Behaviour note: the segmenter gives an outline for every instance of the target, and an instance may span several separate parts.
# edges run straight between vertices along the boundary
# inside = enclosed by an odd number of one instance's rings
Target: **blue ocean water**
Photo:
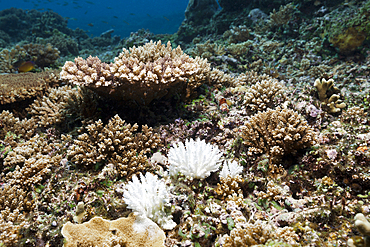
[[[103,0],[44,0],[0,0],[0,10],[6,9],[12,7],[24,9],[35,9],[41,11],[53,10],[55,12],[68,19],[68,27],[74,29],[78,27],[89,32],[92,36],[99,36],[101,33],[111,29],[115,30],[112,35],[119,35],[121,38],[129,36],[130,32],[134,32],[141,28],[148,29],[154,33],[175,33],[185,17],[184,13],[189,0],[158,0],[154,1],[142,0]]]

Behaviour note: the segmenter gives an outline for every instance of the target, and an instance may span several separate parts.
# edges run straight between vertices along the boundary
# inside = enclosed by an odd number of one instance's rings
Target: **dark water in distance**
[[[110,29],[116,30],[112,35],[120,35],[121,38],[129,36],[130,32],[134,32],[142,28],[148,29],[154,33],[175,33],[184,19],[184,13],[189,0],[158,0],[154,1],[142,0],[53,0],[0,0],[0,10],[6,9],[12,7],[24,9],[35,9],[42,12],[50,9],[64,17],[68,17],[68,27],[74,29],[78,27],[89,32],[92,35],[97,36]]]

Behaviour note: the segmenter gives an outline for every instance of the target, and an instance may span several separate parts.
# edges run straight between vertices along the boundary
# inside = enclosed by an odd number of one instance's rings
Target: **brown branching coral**
[[[57,124],[61,124],[69,116],[74,116],[74,119],[80,119],[84,121],[88,121],[94,119],[98,113],[96,100],[93,93],[87,89],[73,88],[70,86],[64,86],[62,87],[49,89],[47,93],[41,98],[34,101],[27,110],[37,122],[39,126],[46,127]]]
[[[55,48],[49,43],[45,45],[39,44],[34,44],[30,43],[32,44],[27,44],[23,46],[24,49],[31,58],[31,60],[35,62],[38,66],[42,68],[47,67],[55,63],[55,62],[59,57],[59,49]]]
[[[230,75],[218,69],[214,68],[209,74],[209,84],[217,85],[219,87],[224,86],[228,87],[233,86],[237,84],[237,78],[233,77]]]
[[[220,177],[220,184],[219,182],[217,186],[216,193],[224,200],[231,200],[235,197],[243,201],[243,193],[241,189],[241,185],[243,182],[241,175],[236,175],[238,176],[234,176]]]
[[[147,157],[144,155],[159,145],[160,141],[159,135],[153,132],[152,128],[148,128],[147,126],[142,126],[142,132],[133,134],[139,129],[137,125],[126,124],[117,114],[104,127],[101,120],[87,126],[86,129],[88,133],[80,134],[68,151],[68,157],[74,162],[79,165],[89,166],[101,163],[112,163],[120,173],[121,176],[129,179],[132,175],[143,171],[147,165]]]
[[[314,84],[314,85],[317,89],[320,101],[329,109],[326,110],[330,113],[334,113],[341,112],[339,111],[347,105],[339,99],[341,95],[337,94],[341,91],[338,88],[334,87],[334,81],[333,79],[325,80],[325,78],[321,79],[323,80],[317,79]]]
[[[4,173],[1,174],[2,181],[5,181],[2,190],[0,190],[0,241],[7,244],[7,246],[11,246],[17,243],[19,236],[19,230],[26,225],[24,218],[24,213],[29,212],[33,209],[34,205],[33,201],[32,190],[33,186],[38,184],[44,179],[48,177],[52,167],[58,166],[62,158],[62,156],[56,152],[64,146],[59,143],[49,143],[43,138],[37,135],[28,141],[20,144],[9,153],[4,162]],[[14,169],[14,170],[5,174],[5,172]]]
[[[272,78],[272,77],[266,74],[260,74],[252,70],[241,74],[238,76],[236,84],[233,86],[245,86],[254,85],[259,82],[265,80],[271,80]]]
[[[59,79],[55,77],[55,71],[46,71],[39,73],[30,73],[10,74],[6,74],[0,75],[0,104],[4,104],[17,102],[32,98],[37,96],[41,94],[50,87],[54,85],[59,83]]]
[[[66,86],[59,88],[52,88],[48,90],[47,94],[40,99],[36,99],[34,102],[27,110],[32,116],[33,118],[37,120],[38,125],[45,127],[59,123],[65,118],[64,109],[69,99],[71,94],[72,94],[77,90],[72,90],[71,86]]]
[[[268,25],[271,26],[280,26],[288,23],[292,18],[293,13],[296,11],[296,7],[291,3],[288,4],[284,6],[280,6],[280,9],[277,11],[274,9],[272,13],[270,13],[270,20],[268,21]]]
[[[246,41],[251,38],[250,30],[244,25],[240,25],[242,26],[232,27],[231,29],[224,32],[223,37],[227,40],[229,44],[242,42]]]
[[[15,117],[11,112],[7,111],[0,112],[0,139],[4,145],[9,145],[13,147],[17,145],[17,141],[20,139],[25,140],[29,140],[35,133],[37,125],[34,119],[25,119],[21,120]]]
[[[165,96],[171,96],[177,93],[181,94],[185,97],[189,97],[195,89],[206,81],[210,66],[206,60],[198,57],[192,58],[185,54],[180,47],[172,49],[171,44],[162,45],[160,41],[147,43],[143,46],[126,49],[116,58],[114,63],[109,64],[103,63],[96,57],[90,57],[85,60],[79,57],[75,59],[75,63],[69,61],[65,64],[61,73],[61,78],[68,81],[73,84],[88,87],[100,95],[117,100],[133,100],[139,104],[144,105],[149,104],[152,100],[161,98]]]
[[[192,50],[192,54],[193,56],[197,56],[208,59],[213,56],[217,56],[222,55],[226,53],[225,48],[225,46],[216,44],[217,43],[211,43],[210,40],[208,40],[204,43],[200,44],[196,44],[196,47]]]
[[[267,110],[267,108],[274,108],[278,104],[277,101],[283,102],[285,98],[283,91],[283,85],[273,78],[269,80],[262,80],[253,85],[249,88],[245,94],[245,99],[244,103],[254,112]]]
[[[316,134],[303,118],[303,117],[293,110],[278,107],[274,110],[270,109],[266,111],[257,113],[258,114],[253,115],[245,125],[241,127],[241,135],[244,140],[244,144],[249,147],[249,153],[256,152],[265,153],[269,155],[270,162],[274,159],[278,159],[287,154],[296,152],[297,150],[309,147],[315,143],[316,138]]]
[[[229,247],[244,247],[261,244],[265,244],[272,240],[282,242],[279,244],[289,244],[289,246],[298,246],[299,237],[294,231],[292,227],[283,227],[281,228],[267,222],[259,220],[253,223],[247,223],[245,229],[241,228],[236,228],[231,231],[230,236],[227,237],[224,245],[222,246]]]
[[[22,47],[18,45],[15,46],[15,47],[10,50],[6,49],[3,49],[0,53],[0,72],[5,73],[11,73],[16,71],[16,68],[12,65],[15,63],[19,60],[25,59],[27,58],[27,54],[26,50]]]

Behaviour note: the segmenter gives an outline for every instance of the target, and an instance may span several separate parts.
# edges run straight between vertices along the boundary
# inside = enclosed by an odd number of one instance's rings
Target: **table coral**
[[[5,104],[17,102],[32,98],[42,94],[42,93],[51,86],[58,83],[58,79],[54,77],[55,71],[47,71],[39,73],[31,73],[9,74],[4,74],[0,75],[0,104]]]
[[[62,79],[67,80],[72,84],[88,87],[100,95],[120,101],[125,100],[133,100],[137,103],[143,105],[148,105],[152,100],[161,98],[165,96],[172,96],[177,93],[181,93],[183,97],[189,97],[195,89],[204,83],[207,79],[207,75],[210,70],[210,66],[206,60],[198,57],[192,58],[184,53],[180,47],[172,49],[171,44],[163,45],[159,42],[149,42],[143,46],[124,49],[120,55],[115,58],[115,62],[110,64],[103,63],[96,57],[90,57],[85,60],[79,57],[75,59],[75,63],[69,61],[66,62],[60,75]]]

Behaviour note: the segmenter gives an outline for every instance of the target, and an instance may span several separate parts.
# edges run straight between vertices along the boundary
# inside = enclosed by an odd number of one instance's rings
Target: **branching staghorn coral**
[[[219,87],[224,86],[228,87],[229,86],[233,86],[236,84],[237,80],[236,78],[218,69],[214,68],[210,71],[209,76],[209,84],[211,84],[215,85]]]
[[[61,78],[74,84],[90,88],[98,94],[110,98],[121,101],[133,100],[141,105],[148,105],[152,100],[161,98],[165,96],[172,96],[177,93],[181,93],[183,97],[189,97],[195,89],[204,83],[207,79],[207,75],[210,70],[210,66],[206,60],[198,57],[192,58],[184,53],[180,47],[172,49],[171,44],[163,45],[159,42],[151,42],[143,46],[124,49],[120,55],[115,58],[115,62],[110,64],[103,63],[96,57],[90,57],[85,60],[79,57],[75,59],[75,63],[69,61],[65,64],[61,73]]]
[[[242,26],[232,27],[231,29],[224,32],[223,37],[227,40],[229,44],[242,42],[246,41],[251,38],[250,30],[244,25],[240,25]]]
[[[273,12],[270,13],[269,20],[267,23],[267,25],[271,27],[280,26],[286,24],[291,20],[293,15],[296,10],[297,12],[296,6],[291,3],[288,4],[284,6],[280,6],[280,8],[277,12],[274,8]]]
[[[257,113],[250,118],[248,122],[246,122],[244,126],[241,126],[241,136],[244,140],[244,144],[249,147],[249,154],[256,152],[265,153],[269,155],[270,163],[275,159],[278,159],[287,154],[292,153],[294,154],[297,150],[309,147],[314,144],[317,137],[314,131],[303,118],[303,117],[293,110],[278,107],[274,110],[270,109],[266,111]]]
[[[322,103],[328,108],[328,112],[330,113],[334,113],[341,112],[339,111],[347,105],[339,99],[340,95],[335,93],[339,93],[340,91],[338,88],[334,87],[334,81],[333,79],[325,80],[325,78],[324,78],[320,81],[319,79],[315,80],[314,86],[315,86],[318,92],[319,98]]]
[[[122,177],[129,179],[133,174],[137,174],[145,169],[147,165],[147,157],[144,155],[151,150],[157,148],[160,142],[158,134],[154,133],[152,129],[147,127],[146,125],[142,126],[142,131],[134,134],[138,129],[137,125],[126,124],[117,114],[104,126],[101,120],[96,121],[85,128],[87,132],[78,136],[74,143],[69,149],[67,154],[71,161],[79,165],[92,166],[97,164],[112,163],[119,172]]]
[[[204,43],[200,44],[196,44],[196,46],[195,48],[191,50],[193,56],[198,56],[200,57],[209,59],[211,56],[215,56],[222,55],[226,53],[225,48],[225,46],[214,43],[211,44],[210,40],[208,40]]]

